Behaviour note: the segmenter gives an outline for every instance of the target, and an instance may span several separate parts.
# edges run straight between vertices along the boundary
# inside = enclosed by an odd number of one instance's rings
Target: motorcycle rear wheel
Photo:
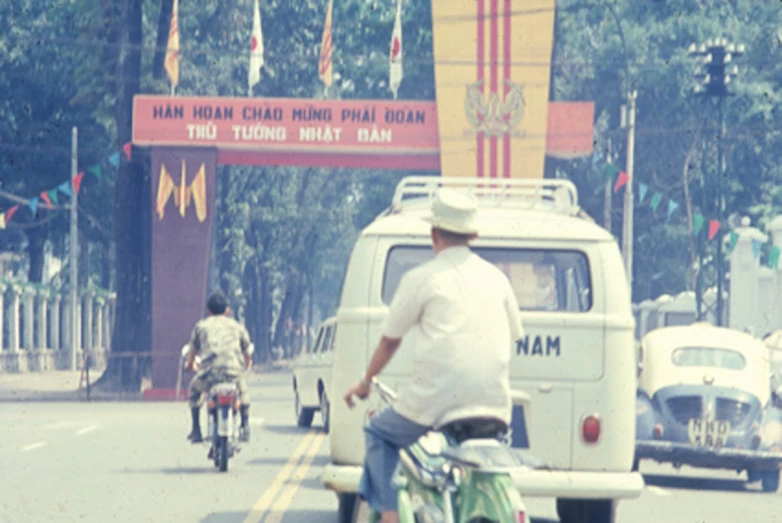
[[[220,472],[226,472],[228,468],[228,438],[225,436],[219,436],[216,442],[217,446],[215,454],[216,463]]]

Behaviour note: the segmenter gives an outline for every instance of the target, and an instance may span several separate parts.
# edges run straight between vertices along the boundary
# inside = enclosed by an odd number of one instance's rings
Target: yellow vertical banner
[[[555,9],[555,0],[432,0],[435,82],[440,142],[441,172],[443,176],[462,176],[488,178],[542,178],[545,158],[551,60]]]

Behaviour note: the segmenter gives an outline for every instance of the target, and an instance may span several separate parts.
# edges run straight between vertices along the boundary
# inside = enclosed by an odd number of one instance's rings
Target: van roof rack
[[[465,189],[479,198],[481,202],[496,206],[505,206],[517,208],[546,210],[569,215],[577,215],[582,212],[578,204],[578,194],[575,186],[570,180],[554,179],[509,179],[461,177],[421,176],[409,176],[402,179],[397,186],[389,209],[390,213],[398,213],[402,211],[406,201],[415,199],[419,201],[423,198],[431,201],[436,190],[442,187]]]

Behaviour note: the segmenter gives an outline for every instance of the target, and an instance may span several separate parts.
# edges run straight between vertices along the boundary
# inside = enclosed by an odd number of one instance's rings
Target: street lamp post
[[[718,222],[723,223],[726,206],[723,188],[725,172],[722,143],[725,129],[724,98],[731,95],[727,88],[731,78],[737,77],[738,69],[734,64],[732,70],[728,70],[728,65],[734,57],[741,57],[744,52],[744,46],[731,44],[724,38],[719,38],[698,46],[691,44],[688,55],[702,58],[703,71],[696,74],[696,78],[702,81],[695,88],[695,94],[717,98],[718,123],[717,144],[717,172],[714,184],[715,194],[713,205]],[[715,312],[717,325],[722,325],[724,321],[723,307],[724,271],[723,234],[721,227],[716,234],[716,307]],[[705,241],[699,240],[699,258],[698,281],[696,285],[697,314],[699,320],[703,320],[704,312],[703,302],[704,286],[704,269],[706,253]],[[704,194],[708,184],[704,183]],[[707,200],[704,195],[704,208]]]

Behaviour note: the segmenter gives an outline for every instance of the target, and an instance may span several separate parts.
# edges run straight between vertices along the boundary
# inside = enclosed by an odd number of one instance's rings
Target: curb
[[[40,402],[147,402],[151,401],[160,402],[173,402],[180,403],[187,400],[186,389],[178,402],[175,398],[175,389],[155,389],[149,388],[138,392],[109,392],[92,390],[88,399],[85,389],[58,390],[54,391],[24,390],[0,390],[0,404],[7,403]],[[254,366],[250,371],[252,375],[259,375],[273,373],[289,369],[291,362],[283,361]]]

